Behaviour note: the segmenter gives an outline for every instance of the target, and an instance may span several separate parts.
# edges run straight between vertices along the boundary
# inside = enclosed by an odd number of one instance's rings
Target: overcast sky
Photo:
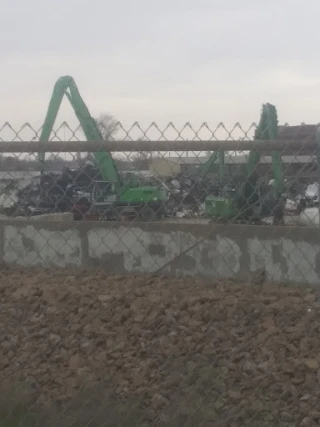
[[[107,0],[1,0],[0,31],[0,122],[11,121],[15,126],[27,121],[39,125],[43,121],[53,86],[57,78],[67,74],[74,77],[82,95],[93,115],[103,112],[112,113],[127,126],[136,120],[145,125],[153,120],[162,125],[170,121],[180,124],[189,120],[196,125],[205,120],[212,126],[223,120],[228,126],[238,121],[245,125],[259,119],[261,104],[265,102],[275,103],[280,121],[292,124],[320,122],[320,73],[319,44],[320,0],[270,0],[266,1],[248,0]],[[65,106],[58,120],[74,120],[71,110]]]

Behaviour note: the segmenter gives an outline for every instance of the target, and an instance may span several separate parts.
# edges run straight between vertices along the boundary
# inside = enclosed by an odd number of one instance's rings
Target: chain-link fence
[[[48,144],[36,142],[40,134],[27,123],[16,131],[7,123],[0,130],[1,153],[0,178],[2,190],[1,210],[3,214],[29,217],[37,214],[82,211],[74,214],[76,219],[107,219],[120,220],[141,219],[145,221],[168,218],[209,219],[221,221],[269,222],[280,200],[284,203],[282,215],[295,217],[307,208],[315,207],[317,203],[318,174],[317,169],[315,137],[316,126],[280,127],[279,137],[283,145],[276,144],[272,150],[273,141],[250,141],[256,127],[253,123],[246,132],[238,123],[229,130],[222,124],[211,130],[206,123],[194,130],[188,123],[179,130],[171,123],[161,131],[155,123],[143,130],[137,122],[126,131],[121,124],[116,124],[106,132],[109,142],[105,142],[105,148],[114,155],[103,153],[100,142],[81,143],[81,128],[72,130],[65,122],[53,132],[51,146],[56,152],[48,154]],[[39,160],[39,149],[47,152],[45,162]],[[281,154],[281,164],[274,159],[275,151]],[[314,224],[311,216],[308,226]],[[87,206],[79,205],[79,200]]]
[[[278,140],[254,140],[255,124],[245,131],[238,123],[228,131],[223,124],[211,129],[206,123],[195,130],[189,123],[179,129],[172,124],[160,129],[155,123],[144,129],[137,123],[128,129],[117,123],[105,133],[106,141],[85,141],[81,129],[61,124],[50,143],[39,142],[39,131],[27,124],[16,130],[7,123],[0,130],[0,204],[2,219],[0,226],[0,320],[2,335],[0,342],[0,423],[5,426],[189,426],[317,426],[320,421],[319,403],[320,353],[318,339],[320,324],[317,286],[320,282],[319,179],[316,144],[316,126],[280,127]]]

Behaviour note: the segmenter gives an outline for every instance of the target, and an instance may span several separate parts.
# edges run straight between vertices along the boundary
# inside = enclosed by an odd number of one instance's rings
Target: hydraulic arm
[[[260,205],[260,216],[263,212],[262,206],[266,206],[261,197],[261,189],[258,184],[258,178],[257,167],[261,158],[261,152],[257,150],[251,150],[246,164],[246,168],[244,180],[239,189],[234,196],[227,196],[223,197],[209,196],[206,198],[205,205],[206,212],[208,216],[219,218],[223,218],[232,217],[245,220],[255,217],[256,207]],[[276,108],[270,104],[264,104],[262,110],[259,124],[255,133],[255,139],[262,140],[273,140],[278,138],[278,121]],[[276,212],[280,218],[281,204],[281,197],[284,187],[281,157],[280,152],[272,152],[272,170],[275,182],[273,197],[268,206],[273,206],[274,218]],[[216,160],[218,155],[216,152],[204,166],[204,173]],[[223,161],[219,158],[220,172],[220,177],[223,167]]]
[[[87,140],[98,141],[103,140],[95,121],[91,116],[89,111],[80,94],[73,78],[69,76],[65,76],[58,79],[54,87],[52,95],[47,112],[45,120],[40,137],[40,141],[44,142],[48,142],[63,98],[65,94],[68,99],[78,119]],[[95,152],[94,156],[96,163],[100,170],[104,180],[115,183],[118,192],[121,184],[121,183],[117,168],[110,154],[106,152]],[[39,152],[39,160],[42,172],[44,170],[45,160],[45,152]]]
[[[94,188],[87,203],[90,207],[91,211],[97,211],[101,217],[110,219],[117,218],[124,213],[145,220],[147,216],[149,220],[163,215],[167,198],[167,193],[164,187],[148,186],[138,186],[131,182],[125,184],[119,174],[115,163],[110,153],[106,152],[95,152],[94,155],[95,162],[99,169],[103,178],[102,182],[94,181]],[[49,139],[64,95],[67,97],[79,121],[85,136],[88,141],[100,141],[103,139],[96,122],[92,117],[78,90],[73,78],[69,76],[65,76],[58,79],[54,87],[53,93],[50,101],[40,139],[45,144]],[[45,153],[43,151],[39,153],[39,161],[43,172],[45,168]]]
[[[251,212],[252,207],[257,201],[258,195],[256,191],[257,185],[257,167],[261,158],[261,152],[256,150],[250,150],[249,157],[246,166],[246,179],[242,186],[240,193],[240,207],[244,214]],[[278,138],[278,121],[276,107],[268,103],[263,105],[259,124],[255,133],[255,139],[260,140],[273,140]],[[284,188],[283,173],[282,168],[281,155],[278,151],[271,152],[272,160],[272,170],[275,181],[274,190],[274,194],[275,200],[279,200]]]
[[[263,105],[259,124],[254,135],[256,140],[275,140],[278,136],[278,121],[276,107],[268,103]],[[281,158],[281,154],[277,151],[271,152],[272,160],[272,170],[275,181],[275,192],[278,197],[283,191],[284,184]],[[261,152],[256,150],[251,150],[247,164],[247,180],[251,181],[251,179],[261,159]]]

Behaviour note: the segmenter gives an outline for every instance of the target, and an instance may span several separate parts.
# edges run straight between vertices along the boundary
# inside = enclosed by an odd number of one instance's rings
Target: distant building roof
[[[297,126],[290,126],[286,125],[277,127],[279,131],[278,138],[284,140],[295,140],[300,139],[303,141],[310,139],[315,141],[316,131],[320,126],[315,124],[309,125],[304,124]],[[171,156],[166,158],[173,162],[177,162],[181,165],[194,166],[203,164],[210,158],[206,156],[203,155],[199,156]],[[317,157],[309,155],[287,155],[282,157],[282,162],[285,164],[297,164],[299,163],[304,164],[313,163]],[[225,155],[225,164],[233,164],[238,165],[245,164],[248,159],[248,155]],[[271,164],[272,161],[271,156],[262,156],[260,162],[266,164]]]
[[[208,161],[208,157],[204,156],[180,157],[181,156],[171,157],[173,156],[165,158],[173,162],[176,162],[182,165],[194,166],[203,164]],[[295,164],[299,163],[304,164],[311,163],[315,162],[316,156],[310,156],[306,155],[296,156],[282,156],[282,162],[285,164]],[[233,156],[225,156],[225,164],[233,164],[238,165],[245,164],[248,160],[248,155],[237,155]],[[259,163],[271,164],[272,160],[271,156],[262,156]]]
[[[278,138],[284,140],[294,140],[298,139],[305,140],[315,140],[316,135],[316,131],[319,126],[320,125],[309,125],[301,124],[303,125],[295,126],[286,126],[288,125],[280,126],[278,128]]]

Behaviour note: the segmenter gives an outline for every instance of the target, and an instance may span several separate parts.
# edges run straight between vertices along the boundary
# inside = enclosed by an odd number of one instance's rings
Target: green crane
[[[260,120],[254,136],[255,140],[276,140],[278,137],[278,120],[276,107],[268,103],[263,105]],[[275,181],[275,194],[278,195],[282,194],[284,186],[282,166],[281,155],[278,151],[274,151],[271,153],[272,161],[272,170]],[[251,150],[246,167],[247,182],[255,172],[261,158],[261,152],[256,150]]]
[[[90,203],[97,205],[102,209],[108,210],[112,203],[112,210],[116,207],[122,209],[126,208],[146,220],[162,215],[164,204],[167,199],[167,194],[165,189],[161,187],[151,186],[135,186],[131,183],[124,183],[118,172],[116,165],[110,153],[106,152],[95,152],[94,157],[95,161],[100,171],[104,181],[97,183],[96,190],[92,192]],[[65,76],[58,79],[54,87],[40,137],[41,142],[46,143],[49,139],[63,99],[64,95],[67,97],[78,119],[87,140],[96,141],[100,141],[103,139],[97,125],[81,96],[73,78],[69,76]],[[40,152],[38,155],[42,173],[45,168],[45,152]],[[109,193],[109,197],[101,197],[101,193]]]
[[[245,177],[234,197],[225,197],[207,196],[205,203],[205,210],[208,217],[225,219],[229,218],[242,219],[247,219],[254,216],[254,208],[259,204],[261,209],[261,201],[258,187],[258,177],[256,171],[261,158],[261,151],[255,150],[251,150],[246,164]],[[256,140],[275,140],[278,136],[278,121],[276,107],[268,103],[263,105],[259,124],[254,135]],[[272,170],[275,181],[273,199],[273,203],[275,206],[275,211],[280,212],[276,207],[280,205],[280,201],[284,188],[283,174],[282,167],[281,156],[279,152],[275,151],[271,153],[272,161]],[[217,154],[213,154],[213,161],[216,160]],[[223,167],[220,160],[220,170]]]
[[[102,140],[101,135],[95,121],[91,116],[89,111],[81,96],[73,78],[69,76],[65,76],[58,79],[54,87],[40,137],[40,142],[45,142],[49,141],[64,95],[67,97],[78,119],[87,140],[97,141]],[[103,177],[106,181],[116,181],[118,185],[120,181],[115,163],[109,153],[99,152],[94,153],[95,161],[100,170]],[[43,152],[38,154],[42,172],[45,169],[45,153]]]

